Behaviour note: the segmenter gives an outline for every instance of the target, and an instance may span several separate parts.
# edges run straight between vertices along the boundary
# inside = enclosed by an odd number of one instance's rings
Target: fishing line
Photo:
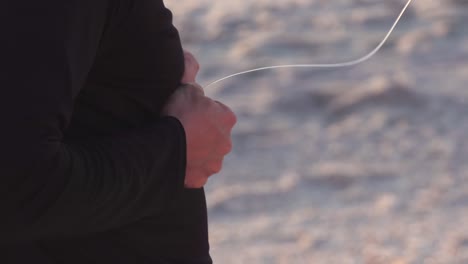
[[[336,68],[353,66],[361,63],[366,61],[376,54],[386,42],[396,27],[410,4],[413,0],[408,0],[408,1],[401,11],[393,24],[381,42],[372,51],[365,55],[357,59],[352,60],[338,63],[316,64],[301,64],[281,65],[261,67],[232,74],[212,82],[205,86],[205,89],[215,84],[236,76],[242,75],[253,72],[268,70],[272,69],[287,68]]]

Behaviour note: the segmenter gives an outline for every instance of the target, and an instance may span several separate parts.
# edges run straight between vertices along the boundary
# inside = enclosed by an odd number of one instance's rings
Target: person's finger
[[[219,173],[222,169],[223,161],[223,157],[221,157],[221,158],[213,160],[208,161],[206,164],[206,168],[209,175],[210,176],[214,174]]]
[[[184,51],[184,59],[187,67],[188,66],[193,67],[192,69],[196,70],[194,71],[197,72],[198,72],[199,68],[200,68],[200,64],[199,63],[193,54],[187,51]]]
[[[203,187],[206,183],[208,179],[209,176],[205,173],[198,172],[194,173],[193,173],[193,171],[191,175],[186,175],[186,177],[184,183],[184,187],[187,188],[191,189],[192,188],[199,188]]]
[[[231,152],[232,150],[232,142],[230,138],[230,136],[228,136],[225,140],[224,144],[221,145],[219,149],[220,154],[224,156]]]
[[[188,89],[192,89],[196,92],[203,96],[205,96],[205,94],[203,88],[198,84],[194,82],[188,82],[190,83],[186,83],[182,84],[182,86]]]
[[[228,129],[221,127],[217,126],[217,128],[212,138],[212,142],[216,145],[215,149],[212,150],[210,160],[211,160],[215,158],[221,158],[231,152],[232,148],[232,144],[231,135],[230,131],[227,131]]]
[[[225,124],[229,125],[229,129],[232,129],[237,122],[237,118],[234,112],[229,107],[222,103],[216,100],[213,101],[221,108],[223,112],[223,116],[222,118]]]

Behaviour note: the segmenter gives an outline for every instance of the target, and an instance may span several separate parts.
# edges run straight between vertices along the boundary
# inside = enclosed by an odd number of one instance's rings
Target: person
[[[209,177],[221,170],[223,158],[231,149],[231,130],[236,122],[235,114],[225,105],[205,96],[203,90],[195,81],[199,66],[192,54],[183,52],[178,33],[172,22],[172,15],[161,0],[66,0],[26,1],[4,0],[0,9],[0,80],[2,92],[0,99],[0,222],[0,264],[114,263],[212,263],[209,252],[206,202],[203,187]]]

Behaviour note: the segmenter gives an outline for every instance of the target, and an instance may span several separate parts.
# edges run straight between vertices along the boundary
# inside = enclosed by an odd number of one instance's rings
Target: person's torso
[[[88,78],[88,82],[76,98],[72,120],[65,134],[65,140],[106,136],[122,129],[129,129],[157,119],[164,104],[179,84],[184,68],[183,54],[177,30],[172,25],[172,16],[160,0],[125,1],[127,5],[111,12],[109,21],[102,39],[100,49]],[[44,252],[58,263],[210,263],[207,228],[206,203],[203,189],[187,190],[160,215],[151,216],[124,227],[89,236],[57,240],[41,241],[37,244]],[[164,262],[163,259],[173,259],[169,262]]]

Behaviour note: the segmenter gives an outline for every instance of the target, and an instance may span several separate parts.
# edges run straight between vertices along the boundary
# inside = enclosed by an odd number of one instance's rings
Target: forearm
[[[59,236],[80,235],[92,232],[102,231],[123,225],[163,210],[177,192],[183,188],[185,165],[185,140],[182,129],[176,119],[166,118],[153,125],[116,135],[111,138],[62,144],[55,154],[46,153],[40,157],[28,156],[20,168],[13,166],[2,166],[2,187],[1,208],[3,216],[0,220],[0,242],[20,241]],[[21,155],[21,153],[1,153],[13,156]],[[41,152],[42,150],[29,149],[33,152]],[[22,147],[15,150],[21,152]],[[54,157],[49,159],[44,157]]]

